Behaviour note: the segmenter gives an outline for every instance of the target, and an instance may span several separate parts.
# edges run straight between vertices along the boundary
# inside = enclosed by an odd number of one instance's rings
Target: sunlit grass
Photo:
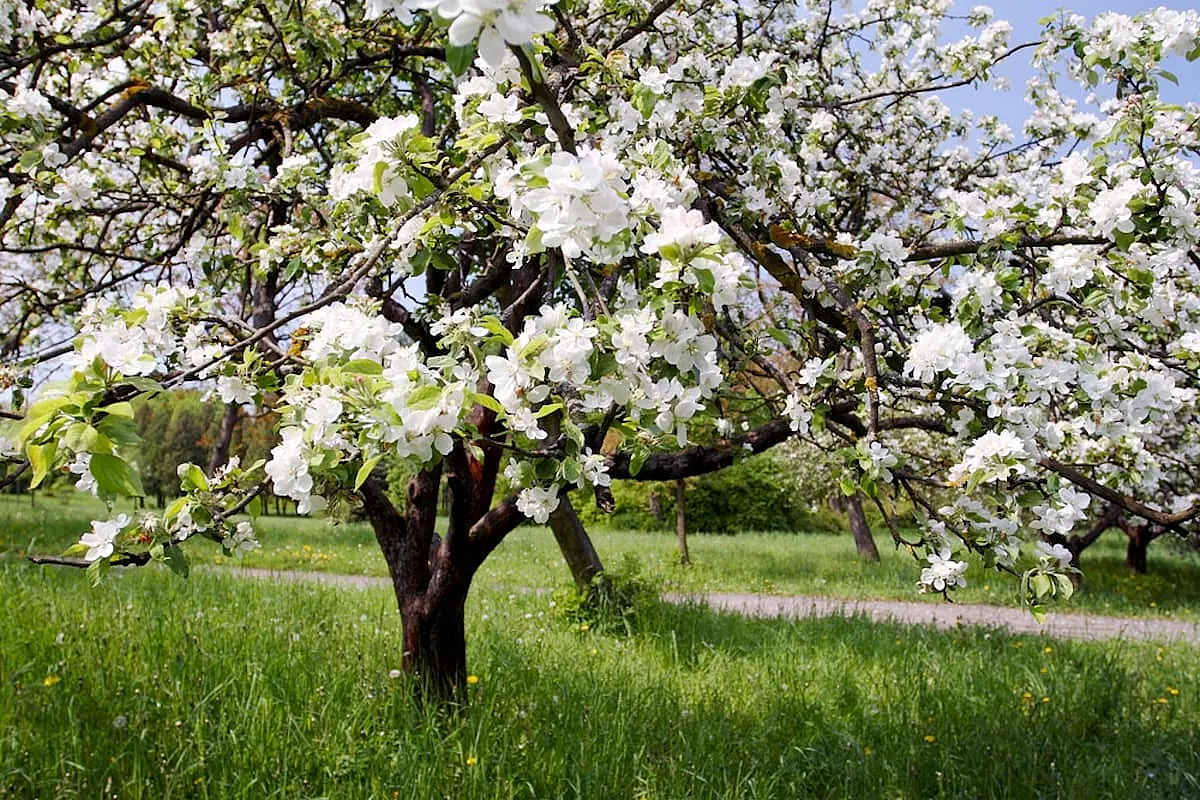
[[[645,613],[635,637],[610,637],[565,623],[546,596],[479,588],[469,601],[470,705],[463,713],[443,718],[413,706],[403,680],[388,677],[400,658],[399,622],[389,592],[253,582],[209,572],[182,581],[159,568],[115,573],[95,590],[81,573],[9,563],[0,570],[0,797],[490,798],[1106,797],[1181,797],[1199,794],[1200,755],[1195,730],[1200,662],[1193,647],[1063,642],[970,630],[950,633],[836,618],[798,623],[739,619],[689,608],[655,607]]]
[[[690,536],[692,567],[679,567],[673,535],[596,530],[591,533],[604,563],[615,567],[631,554],[646,574],[666,588],[682,591],[728,591],[941,602],[940,596],[919,596],[914,587],[921,565],[904,551],[894,549],[885,533],[877,535],[883,560],[875,565],[858,560],[850,535],[745,533],[735,536]],[[1124,567],[1124,537],[1114,529],[1083,554],[1085,585],[1072,601],[1052,607],[1053,611],[1155,617],[1200,621],[1200,557],[1181,552],[1166,536],[1151,545],[1149,575],[1131,576]],[[256,520],[263,548],[239,560],[225,558],[214,544],[198,541],[189,551],[195,563],[220,566],[241,565],[275,569],[299,569],[347,574],[385,576],[387,572],[368,524],[357,522],[334,524],[322,519],[266,516]],[[102,504],[92,499],[69,493],[54,498],[0,497],[0,551],[21,552],[31,544],[40,552],[58,552],[77,539],[93,516],[105,514]],[[547,528],[529,525],[516,530],[484,565],[477,580],[480,585],[516,588],[556,588],[570,583],[566,567]],[[1021,604],[1015,579],[984,570],[976,564],[969,574],[969,587],[954,594],[957,601],[1015,606]]]

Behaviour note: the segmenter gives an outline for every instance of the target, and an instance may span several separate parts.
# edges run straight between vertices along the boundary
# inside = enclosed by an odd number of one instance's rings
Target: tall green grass
[[[476,591],[468,613],[472,683],[466,710],[446,717],[415,707],[403,680],[388,677],[400,660],[399,620],[388,592],[254,582],[204,572],[184,581],[156,568],[115,573],[95,590],[81,573],[4,563],[0,576],[0,796],[30,798],[414,798],[1175,797],[1200,796],[1199,664],[1194,647],[1063,642],[980,631],[945,633],[858,620],[754,621],[689,608],[653,607],[643,612],[635,637],[610,637],[559,618],[547,595]]]
[[[887,535],[878,535],[882,559],[877,565],[858,560],[850,535],[746,533],[733,536],[691,536],[692,567],[678,566],[673,535],[596,530],[591,533],[602,558],[611,568],[631,556],[641,563],[644,572],[666,588],[687,591],[730,591],[943,602],[940,596],[919,596],[914,589],[921,565],[906,553],[890,547]],[[1054,611],[1200,620],[1200,557],[1184,553],[1164,537],[1151,546],[1149,575],[1131,577],[1124,568],[1124,536],[1113,530],[1083,554],[1084,588],[1071,601],[1052,607]],[[369,527],[363,523],[332,524],[325,520],[290,517],[259,517],[256,522],[263,548],[236,562],[222,556],[217,546],[199,541],[188,550],[197,563],[223,566],[238,563],[248,566],[384,576],[388,573]],[[0,496],[0,551],[21,552],[32,543],[39,552],[59,552],[77,539],[92,517],[106,513],[101,504],[90,498],[68,493],[56,498],[39,497],[31,508],[28,498]],[[512,533],[483,567],[477,580],[484,586],[518,588],[552,588],[570,583],[565,565],[547,528],[529,525]],[[969,574],[969,587],[954,594],[956,601],[1019,606],[1016,580],[974,566]]]

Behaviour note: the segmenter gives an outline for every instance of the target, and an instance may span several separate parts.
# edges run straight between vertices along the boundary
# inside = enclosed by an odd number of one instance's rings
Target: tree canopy
[[[714,470],[796,436],[835,442],[832,480],[889,513],[900,498],[918,512],[922,530],[894,538],[927,560],[920,584],[941,593],[963,583],[967,553],[1022,577],[1032,599],[1069,591],[1067,551],[1043,542],[1110,504],[1163,529],[1187,526],[1200,512],[1194,481],[1200,330],[1197,107],[1165,104],[1158,91],[1170,59],[1200,57],[1200,17],[1194,11],[1047,17],[1040,42],[1016,42],[985,6],[952,21],[949,0],[734,2],[587,0],[423,0],[101,3],[40,0],[0,7],[0,289],[5,327],[3,379],[14,388],[6,451],[35,481],[66,465],[102,497],[140,492],[130,398],[204,379],[227,404],[264,403],[279,410],[278,439],[265,463],[178,467],[185,495],[159,517],[98,521],[71,555],[94,566],[182,559],[181,545],[197,534],[237,543],[232,519],[267,479],[306,512],[342,502],[363,505],[390,566],[415,666],[451,686],[465,674],[461,607],[476,567],[522,519],[545,522],[569,487],[621,479],[669,480]],[[1022,129],[948,105],[946,91],[991,82],[998,61],[1031,57],[1039,75],[1025,88],[1031,115]],[[385,454],[407,460],[413,472],[403,510],[393,505],[374,471]],[[449,528],[434,532],[442,483],[452,496]],[[58,381],[31,396],[23,390],[54,364]],[[493,501],[500,478],[513,492]]]

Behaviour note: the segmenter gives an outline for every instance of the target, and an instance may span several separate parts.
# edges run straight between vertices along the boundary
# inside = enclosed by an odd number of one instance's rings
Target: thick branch
[[[1042,467],[1056,473],[1091,494],[1118,506],[1135,515],[1161,526],[1170,527],[1179,525],[1200,516],[1200,503],[1195,503],[1183,511],[1172,513],[1157,510],[1126,496],[1088,476],[1076,468],[1047,457],[1038,462]]]
[[[609,458],[609,473],[613,478],[643,481],[664,481],[710,473],[731,465],[741,455],[748,453],[757,454],[783,442],[794,435],[787,420],[774,420],[742,436],[727,440],[711,446],[699,446],[673,453],[650,455],[635,476],[631,471],[632,456],[627,452],[616,453]]]

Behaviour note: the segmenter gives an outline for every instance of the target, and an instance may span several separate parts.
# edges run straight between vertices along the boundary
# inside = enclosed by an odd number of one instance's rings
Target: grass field
[[[388,592],[251,582],[209,571],[181,581],[160,568],[116,572],[95,590],[79,571],[40,569],[7,558],[0,573],[0,796],[27,798],[537,798],[1064,797],[1200,797],[1199,662],[1191,647],[1064,642],[973,631],[946,633],[854,620],[754,621],[694,609],[651,606],[633,638],[581,631],[558,616],[548,597],[481,588],[472,594],[468,616],[472,684],[468,709],[445,718],[415,709],[402,680],[388,677],[399,661],[399,622]]]
[[[602,558],[611,568],[632,555],[647,576],[664,588],[688,591],[740,591],[943,602],[939,596],[920,596],[914,590],[920,566],[907,553],[896,551],[883,533],[877,536],[883,560],[877,565],[858,561],[850,535],[743,534],[736,536],[691,536],[692,567],[678,566],[673,535],[598,530],[591,533]],[[1131,577],[1124,568],[1124,536],[1113,530],[1084,554],[1085,587],[1072,601],[1053,607],[1054,611],[1157,617],[1200,621],[1200,557],[1176,551],[1165,537],[1150,548],[1150,574]],[[256,522],[264,548],[239,561],[247,566],[312,570],[350,574],[387,575],[369,526],[361,523],[332,526],[324,520],[264,516]],[[39,552],[59,552],[76,539],[93,515],[105,513],[98,502],[70,493],[54,498],[39,497],[32,505],[30,499],[0,495],[0,551],[19,552],[32,546]],[[513,533],[482,569],[477,583],[498,588],[558,587],[569,583],[569,575],[547,529],[526,526]],[[955,593],[956,601],[1019,605],[1015,581],[973,565],[968,588]],[[230,565],[216,547],[200,541],[189,553],[200,563]]]

